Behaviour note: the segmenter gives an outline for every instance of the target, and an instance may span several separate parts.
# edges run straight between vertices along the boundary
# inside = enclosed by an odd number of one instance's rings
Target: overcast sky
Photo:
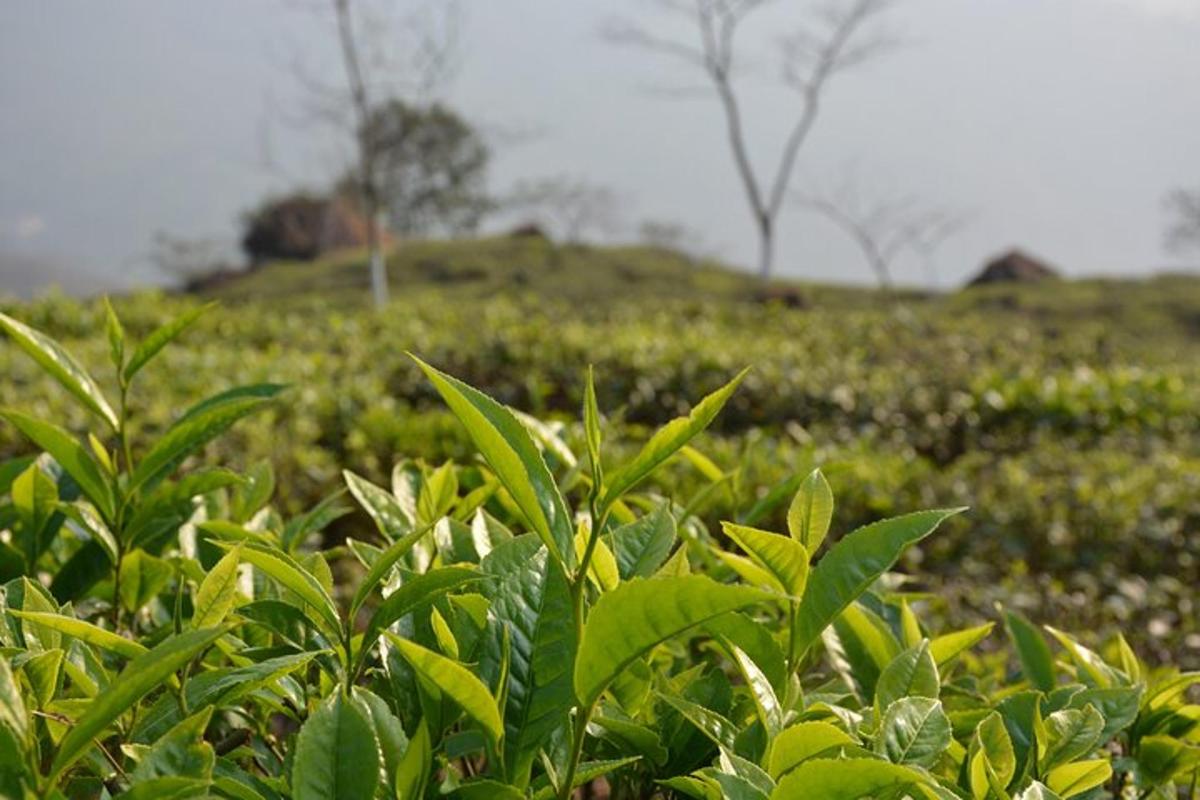
[[[834,184],[849,168],[858,174],[866,196],[909,195],[971,216],[970,226],[939,250],[934,268],[945,286],[960,281],[991,255],[1019,245],[1071,274],[1139,273],[1180,264],[1162,250],[1163,196],[1171,186],[1200,184],[1200,0],[903,0],[887,22],[904,47],[831,85],[817,128],[797,167],[797,187]],[[88,288],[155,280],[147,255],[154,231],[235,242],[237,215],[265,194],[298,184],[321,185],[339,168],[339,152],[329,131],[295,122],[296,86],[286,64],[299,51],[316,71],[338,78],[333,29],[281,0],[11,0],[0,5],[0,292],[34,276]],[[683,222],[725,258],[748,267],[755,257],[752,227],[727,151],[718,105],[706,93],[682,98],[663,89],[701,85],[686,68],[654,54],[615,48],[597,35],[602,20],[620,11],[672,31],[673,19],[649,14],[646,0],[465,0],[460,66],[446,96],[458,110],[487,131],[530,134],[498,137],[490,185],[501,192],[522,178],[568,173],[610,186],[620,194],[629,231],[645,218]],[[796,102],[776,81],[773,43],[808,7],[802,0],[781,0],[743,33],[747,124],[760,170],[772,169]],[[788,276],[858,282],[872,278],[854,249],[826,222],[789,208],[781,221],[778,270]],[[896,270],[904,282],[927,283],[934,271],[912,258]]]

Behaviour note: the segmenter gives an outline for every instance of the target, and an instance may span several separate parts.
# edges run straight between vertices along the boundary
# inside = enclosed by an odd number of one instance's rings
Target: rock
[[[1061,278],[1058,271],[1019,250],[1013,250],[1007,254],[988,263],[980,273],[967,284],[973,286],[1001,283],[1031,283]]]

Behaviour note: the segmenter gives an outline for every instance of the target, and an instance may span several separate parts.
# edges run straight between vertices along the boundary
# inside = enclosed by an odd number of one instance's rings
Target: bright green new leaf
[[[135,658],[149,651],[141,644],[82,620],[57,613],[20,611],[9,609],[10,614],[83,641],[92,646],[115,653],[127,658]]]
[[[280,551],[272,552],[254,545],[244,544],[240,546],[240,560],[250,564],[295,594],[315,611],[327,634],[337,640],[340,624],[337,609],[332,599],[318,580],[292,559]],[[216,542],[218,546],[231,550],[235,547],[222,542]]]
[[[725,613],[738,610],[774,598],[772,594],[748,587],[721,584],[702,576],[678,577],[631,580],[602,595],[593,607],[585,625],[575,666],[574,683],[577,699],[586,707],[592,706],[617,673],[658,644],[690,628]]]
[[[338,691],[327,698],[305,722],[297,739],[291,779],[292,797],[297,800],[372,800],[379,784],[382,754],[368,715],[358,699]]]
[[[1064,800],[1102,785],[1110,779],[1113,771],[1111,763],[1106,760],[1092,760],[1066,764],[1052,770],[1046,777],[1045,784]]]
[[[612,474],[606,484],[606,490],[600,504],[601,508],[606,508],[635,486],[692,439],[709,426],[740,384],[749,370],[745,369],[722,387],[704,398],[696,405],[688,416],[676,418],[659,429],[643,447],[634,459]]]
[[[834,499],[832,491],[821,470],[816,468],[801,484],[788,510],[787,519],[788,530],[792,537],[804,545],[809,553],[814,553],[825,539],[831,525],[834,508]]]
[[[393,494],[349,470],[343,470],[343,477],[351,494],[374,521],[378,529],[387,541],[391,542],[410,533],[416,523]]]
[[[731,646],[734,659],[752,696],[759,719],[769,736],[774,736],[779,733],[783,725],[784,710],[771,683],[762,670],[746,653],[736,646]]]
[[[1042,772],[1072,761],[1087,755],[1099,744],[1105,725],[1105,719],[1094,706],[1088,705],[1082,709],[1066,709],[1054,712],[1046,717],[1043,724],[1047,740],[1044,744],[1044,753],[1039,760],[1039,765]]]
[[[1016,800],[1063,800],[1060,796],[1038,781],[1034,781],[1027,789],[1016,796]]]
[[[931,534],[945,519],[959,513],[964,509],[953,509],[919,512],[881,521],[854,531],[835,544],[812,571],[796,620],[793,661],[805,653],[832,621],[886,571],[892,567],[905,548]]]
[[[803,762],[837,748],[856,745],[856,740],[843,730],[828,722],[818,721],[810,721],[791,726],[772,739],[765,758],[765,766],[771,777],[777,781],[787,773]]]
[[[803,595],[809,574],[809,550],[800,542],[788,537],[749,527],[726,522],[722,524],[723,531],[761,567],[767,570],[773,577],[779,590],[797,599]]]
[[[200,584],[194,599],[193,627],[200,628],[220,624],[233,608],[236,602],[238,567],[241,551],[241,547],[236,547],[222,557]]]
[[[988,636],[994,628],[995,623],[988,623],[976,627],[939,636],[933,639],[930,644],[930,651],[939,669],[944,667],[960,654],[977,644]]]
[[[432,761],[432,745],[427,723],[422,719],[411,739],[396,770],[395,790],[398,800],[419,800],[424,797],[427,782]]]
[[[170,563],[138,549],[126,555],[121,563],[120,570],[120,598],[123,606],[130,612],[135,612],[142,608],[163,590],[171,579],[174,573]]]
[[[190,631],[169,638],[148,652],[132,660],[117,677],[107,691],[98,696],[70,729],[61,742],[50,770],[52,780],[60,775],[86,752],[95,737],[99,736],[118,717],[150,691],[161,684],[177,670],[223,635],[228,629],[221,627]]]
[[[573,570],[576,562],[573,544],[574,532],[570,514],[541,454],[526,429],[509,410],[486,395],[458,380],[441,372],[413,356],[417,363],[467,430],[473,441],[515,502],[532,529],[544,542],[554,557],[569,571]]]
[[[1002,793],[1016,772],[1016,757],[1012,742],[999,712],[992,712],[977,726],[971,742],[969,753],[969,779],[972,792],[976,800],[984,800],[991,792]]]
[[[29,720],[19,685],[12,671],[8,658],[0,657],[0,725],[13,732],[18,740],[24,742],[28,736],[29,728]]]
[[[882,717],[875,745],[875,752],[886,757],[894,763],[932,767],[949,746],[952,738],[951,724],[939,700],[917,696],[900,698],[887,707]]]
[[[385,580],[394,565],[414,548],[421,539],[433,529],[431,524],[406,535],[392,544],[378,555],[356,590],[350,605],[350,616],[354,615],[380,583]]]
[[[33,698],[38,709],[44,709],[53,700],[60,686],[64,653],[62,649],[54,648],[38,653],[25,661],[22,668],[33,690]]]
[[[900,789],[918,793],[913,797],[933,797],[925,787],[928,783],[921,773],[909,767],[866,758],[851,758],[842,760],[822,759],[809,759],[784,776],[770,796],[770,800],[860,800],[866,797],[883,796],[896,796]]]
[[[155,355],[193,323],[204,313],[213,308],[215,304],[207,304],[188,311],[159,327],[139,343],[122,372],[122,379],[127,385],[133,378]]]
[[[369,620],[360,644],[360,660],[386,628],[417,608],[432,601],[448,592],[470,583],[482,580],[485,576],[474,570],[461,567],[444,567],[411,578],[386,597]]]
[[[736,747],[738,728],[734,723],[722,715],[676,694],[668,692],[661,692],[657,695],[666,703],[679,713],[682,717],[711,741],[719,747],[732,750]]]
[[[112,520],[115,502],[112,487],[92,455],[67,431],[55,425],[34,418],[16,411],[0,409],[0,417],[14,426],[28,439],[52,456],[55,460],[76,482],[86,497],[91,501],[106,520]]]
[[[504,733],[504,725],[495,701],[487,687],[472,672],[456,662],[410,641],[388,633],[389,638],[417,673],[424,677],[455,703],[480,726],[493,743],[499,743]]]
[[[102,419],[115,431],[120,424],[116,414],[93,379],[72,355],[54,340],[38,331],[0,312],[0,328],[47,373],[79,400],[84,406]]]
[[[600,423],[600,414],[595,389],[593,368],[589,365],[586,373],[583,409],[583,416],[585,436],[585,441],[593,471],[593,477],[602,478],[602,467],[600,457],[600,450],[602,439],[602,435]]]

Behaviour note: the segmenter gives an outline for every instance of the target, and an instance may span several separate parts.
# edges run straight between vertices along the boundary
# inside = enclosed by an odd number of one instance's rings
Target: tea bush
[[[295,386],[289,397],[206,447],[205,460],[245,471],[267,460],[277,475],[274,506],[287,516],[300,514],[339,487],[344,467],[383,484],[399,458],[471,463],[473,445],[402,350],[411,349],[501,401],[554,424],[567,448],[581,451],[579,364],[596,364],[600,404],[608,410],[609,451],[618,461],[635,452],[637,443],[748,362],[755,368],[705,437],[705,453],[728,478],[693,510],[711,532],[727,519],[781,530],[788,482],[820,465],[838,493],[841,522],[852,528],[917,507],[973,505],[970,522],[958,518],[905,556],[905,567],[922,573],[927,588],[950,600],[948,624],[967,623],[975,587],[1007,592],[1014,579],[1022,588],[1001,599],[1029,610],[1039,605],[1069,612],[1072,627],[1104,634],[1120,629],[1155,664],[1169,654],[1183,668],[1200,668],[1200,619],[1191,587],[1200,581],[1200,366],[1194,309],[1200,301],[1200,280],[1166,279],[1141,283],[1065,283],[1051,291],[995,289],[909,302],[904,311],[875,309],[866,293],[820,294],[815,308],[797,311],[689,290],[683,274],[670,282],[685,299],[671,299],[642,283],[613,300],[596,277],[573,303],[539,294],[478,298],[467,283],[450,291],[411,285],[387,314],[373,314],[311,296],[243,302],[203,314],[169,360],[155,365],[155,391],[132,398],[139,422],[129,433],[136,448],[146,446],[197,396],[242,383],[281,381]],[[49,298],[8,310],[67,343],[110,393],[118,390],[99,372],[108,346],[89,332],[104,324],[104,304]],[[16,348],[0,337],[0,371],[6,376],[3,398],[80,431],[86,420]],[[143,337],[174,315],[193,312],[196,301],[144,294],[119,301],[129,332]],[[678,461],[649,478],[657,491],[691,498],[712,481],[689,462]],[[370,521],[359,512],[334,522],[328,541],[361,536]],[[0,426],[0,458],[32,454],[32,448],[12,427]],[[290,270],[247,278],[284,286]],[[479,263],[476,250],[463,253],[464,267]]]
[[[241,472],[198,464],[195,455],[245,417],[286,407],[277,384],[261,383],[221,391],[134,437],[140,371],[196,317],[182,317],[135,341],[110,309],[104,337],[116,393],[106,392],[60,343],[5,315],[0,326],[87,414],[87,437],[12,407],[0,416],[43,453],[0,466],[3,563],[19,572],[0,594],[0,794],[11,797],[246,798],[565,798],[606,787],[610,797],[1042,800],[1046,798],[1196,798],[1200,769],[1200,708],[1187,699],[1200,674],[1147,666],[1120,634],[1098,650],[1010,609],[992,623],[939,631],[923,618],[928,599],[891,572],[903,554],[963,509],[903,513],[838,536],[833,490],[820,469],[776,487],[741,519],[711,532],[696,513],[729,479],[695,444],[747,380],[743,372],[615,459],[591,372],[583,382],[580,458],[550,426],[419,360],[413,360],[483,459],[463,464],[400,462],[387,488],[347,470],[345,489],[376,525],[374,536],[333,542],[321,534],[350,509],[340,493],[287,517],[272,505],[280,477],[264,463]],[[710,478],[698,492],[666,492],[650,478],[675,460]],[[783,507],[780,532],[747,521],[775,504]]]

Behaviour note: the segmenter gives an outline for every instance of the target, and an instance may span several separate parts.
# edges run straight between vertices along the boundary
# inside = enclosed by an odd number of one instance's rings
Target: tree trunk
[[[759,259],[758,272],[760,280],[765,283],[771,279],[772,275],[774,257],[773,220],[767,216],[763,216],[758,219],[759,243]]]
[[[383,211],[372,206],[368,211],[367,233],[370,268],[370,276],[373,301],[376,308],[383,308],[389,301],[386,266],[383,248],[382,235],[383,223],[382,225]]]

